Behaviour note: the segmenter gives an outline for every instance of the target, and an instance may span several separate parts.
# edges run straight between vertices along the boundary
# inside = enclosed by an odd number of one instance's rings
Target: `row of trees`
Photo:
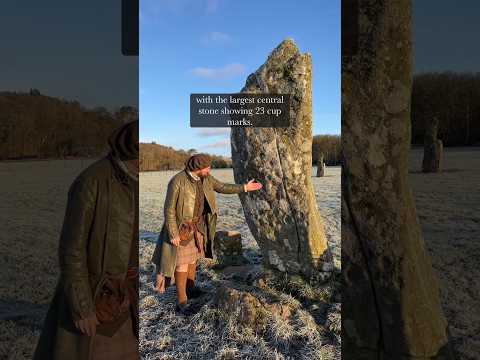
[[[341,139],[339,135],[317,135],[313,137],[312,148],[312,163],[317,164],[322,154],[325,162],[327,166],[336,166],[341,164]]]
[[[439,121],[439,137],[445,146],[466,146],[480,144],[480,73],[464,73],[445,72],[441,73],[425,73],[419,74],[414,77],[412,93],[412,144],[423,144],[426,126],[435,116]]]
[[[186,161],[191,154],[198,152],[194,149],[184,150],[178,150],[151,142],[153,143],[140,143],[140,171],[178,170],[184,168]],[[324,154],[324,162],[328,165],[340,165],[340,136],[336,135],[318,135],[313,138],[313,164],[317,163],[320,154]],[[211,155],[212,159],[212,168],[230,168],[232,165],[231,159],[219,156]]]
[[[138,110],[132,107],[122,107],[112,112],[102,107],[87,109],[75,101],[69,101],[42,95],[39,90],[33,89],[29,93],[11,92],[0,92],[0,160],[9,159],[34,158],[95,157],[106,152],[108,136],[124,122],[138,119]]]
[[[88,156],[100,156],[106,149],[106,141],[111,132],[123,122],[139,119],[137,109],[130,107],[123,107],[111,112],[104,108],[86,109],[77,102],[64,100],[42,95],[37,89],[31,89],[29,93],[0,92],[0,159],[37,158],[54,158]],[[425,73],[414,76],[412,95],[412,144],[423,144],[426,125],[434,118],[439,119],[439,137],[446,146],[464,146],[480,144],[480,73],[461,73],[445,72],[443,73]],[[178,151],[164,147],[164,149],[148,150],[144,155],[144,168],[149,170],[158,169],[176,169],[182,166],[185,159],[189,155],[189,151]],[[327,165],[340,165],[341,152],[340,135],[318,135],[313,137],[313,163],[316,164],[321,153]],[[221,157],[215,157],[214,167],[231,167],[231,161]]]
[[[189,156],[196,152],[195,148],[187,151],[183,150],[176,150],[172,148],[154,143],[146,144],[148,143],[140,143],[140,162],[139,166],[141,171],[175,170],[183,169],[185,167],[185,163]],[[219,156],[211,155],[212,159],[212,168],[227,168],[232,166],[230,159]]]
[[[122,123],[138,119],[138,110],[132,107],[122,107],[112,112],[103,107],[87,109],[75,101],[69,101],[42,95],[38,89],[31,89],[29,93],[15,92],[0,92],[0,160],[11,159],[36,158],[95,157],[106,153],[108,136]],[[197,150],[191,149],[187,151],[174,149],[153,143],[151,144],[141,144],[140,167],[142,171],[177,169],[183,168],[186,159]],[[313,163],[317,163],[319,154],[323,153],[325,162],[329,165],[338,165],[340,161],[340,137],[332,135],[318,135],[313,138]],[[226,168],[232,166],[231,159],[219,156],[212,156],[212,168]]]

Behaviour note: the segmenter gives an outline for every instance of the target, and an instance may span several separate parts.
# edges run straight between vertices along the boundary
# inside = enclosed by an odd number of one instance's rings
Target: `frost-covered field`
[[[43,161],[0,162],[0,177],[2,185],[0,189],[0,256],[2,267],[0,276],[0,359],[31,359],[47,309],[55,288],[58,276],[58,241],[66,205],[68,189],[75,177],[94,160],[55,160]]]
[[[226,280],[225,274],[211,269],[207,263],[202,263],[199,276],[202,286],[209,290],[209,294],[200,300],[198,313],[192,319],[184,319],[174,315],[175,289],[171,286],[163,296],[153,293],[150,261],[157,235],[163,223],[163,208],[168,182],[176,171],[142,173],[140,177],[140,226],[142,239],[140,248],[141,270],[141,291],[140,295],[141,323],[141,354],[144,359],[285,359],[289,358],[308,359],[340,359],[339,329],[340,307],[334,286],[328,284],[314,290],[307,283],[295,288],[290,284],[273,284],[255,294],[268,297],[281,304],[286,304],[292,308],[293,316],[287,320],[273,316],[268,323],[266,331],[256,333],[250,328],[238,324],[235,317],[213,307],[211,301],[216,288]],[[340,167],[327,168],[326,176],[322,178],[312,178],[320,212],[323,216],[329,242],[335,256],[336,266],[340,267]],[[244,252],[253,265],[260,262],[259,249],[248,228],[238,196],[217,194],[219,210],[217,230],[236,230],[241,232]],[[233,171],[229,169],[214,169],[211,174],[223,182],[233,182]],[[322,299],[317,301],[308,301],[309,298]]]
[[[315,192],[319,209],[324,221],[329,243],[335,255],[335,258],[339,265],[340,257],[340,173],[340,167],[327,167],[326,176],[322,178],[312,177]],[[158,172],[146,172],[140,174],[140,231],[158,233],[161,229],[163,222],[163,209],[168,181],[179,171],[162,171]],[[238,195],[231,195],[217,194],[219,213],[217,224],[217,230],[235,230],[241,232],[244,249],[250,249],[258,251],[258,247],[247,226],[240,201]],[[233,169],[212,169],[212,175],[223,182],[233,183]],[[313,168],[312,173],[316,174],[316,168]]]
[[[49,303],[52,297],[58,274],[57,248],[66,202],[68,188],[76,175],[93,160],[81,160],[0,162],[0,176],[2,183],[0,190],[0,226],[2,230],[0,249],[2,265],[0,299],[0,359],[30,359]],[[175,292],[172,287],[163,298],[152,292],[149,262],[154,239],[163,221],[163,205],[166,184],[174,172],[141,173],[141,222],[142,238],[141,247],[142,275],[141,304],[144,317],[141,348],[144,359],[170,358],[181,353],[190,358],[237,358],[250,354],[250,358],[280,358],[293,349],[305,357],[331,359],[339,348],[335,335],[335,318],[339,312],[338,304],[305,304],[288,295],[289,291],[277,292],[278,301],[300,309],[289,324],[272,318],[269,331],[260,337],[244,328],[240,328],[223,314],[216,314],[213,308],[204,307],[193,321],[185,321],[176,317],[173,311]],[[480,148],[471,149],[446,149],[444,174],[423,174],[419,172],[422,158],[421,150],[411,151],[411,184],[416,197],[417,209],[424,236],[440,281],[443,304],[455,345],[461,359],[477,359],[480,352],[480,308],[479,304],[480,280]],[[330,167],[325,178],[312,178],[316,190],[319,207],[325,221],[330,243],[338,259],[340,252],[340,169]],[[219,228],[238,230],[242,235],[247,254],[255,262],[258,249],[244,221],[239,200],[236,195],[218,195],[220,206]],[[225,277],[204,265],[199,281],[211,289]],[[213,174],[223,181],[232,181],[231,170],[216,170]],[[307,297],[314,290],[304,287],[298,290]],[[329,288],[322,290],[328,298]],[[327,316],[331,321],[323,322]],[[302,345],[298,350],[296,344]]]
[[[454,345],[459,354],[459,359],[471,360],[480,358],[480,148],[447,148],[444,154],[444,172],[437,174],[424,174],[420,172],[423,153],[421,149],[412,150],[410,156],[410,180],[416,200],[417,210],[425,241],[432,257],[432,262],[440,281],[443,307],[449,324]]]

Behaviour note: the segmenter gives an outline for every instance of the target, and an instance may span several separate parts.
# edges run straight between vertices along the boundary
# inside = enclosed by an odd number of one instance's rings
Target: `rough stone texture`
[[[239,265],[245,263],[246,261],[242,254],[242,241],[241,234],[237,231],[218,231],[215,235],[214,243],[213,247],[214,259],[220,264],[224,266]]]
[[[317,166],[317,172],[316,176],[319,177],[323,177],[325,174],[325,167],[324,158],[323,154],[321,154],[318,161]]]
[[[232,127],[231,136],[232,156],[235,182],[244,183],[253,178],[265,185],[262,190],[240,195],[245,217],[251,232],[261,248],[265,264],[280,271],[301,273],[307,277],[320,270],[328,271],[332,269],[331,255],[328,250],[324,227],[317,208],[311,179],[312,165],[312,135],[311,58],[309,54],[301,54],[293,41],[288,39],[280,44],[270,55],[265,63],[254,73],[249,76],[242,92],[255,93],[291,94],[290,126],[286,128],[262,128]]]
[[[251,327],[255,329],[261,329],[266,323],[266,315],[262,304],[259,299],[247,292],[240,291],[236,289],[225,286],[220,286],[215,293],[213,300],[214,305],[228,313],[234,313],[238,312],[238,320],[242,325]]]
[[[412,80],[411,41],[411,4],[410,0],[380,1],[358,0],[357,17],[358,30],[356,39],[358,51],[342,58],[342,145],[343,153],[342,188],[342,270],[345,285],[342,297],[342,359],[385,359],[430,358],[447,344],[446,323],[439,300],[439,288],[422,237],[408,180],[408,153],[410,146],[410,101]],[[354,2],[348,10],[354,12]]]
[[[427,127],[425,132],[424,149],[424,156],[422,166],[422,171],[426,173],[431,172],[441,172],[442,168],[443,150],[443,145],[442,141],[438,139],[438,128],[439,122],[438,118],[434,116],[429,123]]]
[[[233,288],[226,285],[222,285],[217,290],[213,298],[213,305],[223,310],[227,313],[236,314],[239,324],[250,327],[256,331],[260,332],[264,331],[269,317],[276,316],[284,320],[290,319],[292,315],[292,310],[287,304],[271,303],[263,302],[258,298],[248,291],[244,291]]]

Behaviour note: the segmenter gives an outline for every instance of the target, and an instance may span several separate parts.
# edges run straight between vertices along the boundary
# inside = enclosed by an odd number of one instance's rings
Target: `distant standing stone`
[[[438,131],[439,121],[437,117],[432,117],[426,129],[424,144],[424,155],[422,165],[422,171],[426,173],[433,172],[441,172],[442,168],[443,152],[443,145],[442,141],[438,139]]]
[[[326,167],[322,157],[322,161],[317,164],[317,177],[324,177],[325,175],[325,169]]]

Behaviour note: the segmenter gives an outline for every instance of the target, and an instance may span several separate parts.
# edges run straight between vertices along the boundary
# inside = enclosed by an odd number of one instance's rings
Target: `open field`
[[[93,160],[45,161],[0,162],[0,176],[2,180],[0,210],[0,225],[2,229],[0,253],[4,270],[0,274],[2,285],[0,292],[0,359],[29,359],[38,338],[39,332],[58,277],[57,246],[65,208],[67,191],[75,176]],[[450,149],[445,150],[445,171],[440,174],[423,174],[419,172],[422,158],[421,150],[411,151],[411,184],[416,197],[417,211],[427,245],[441,285],[442,300],[454,343],[460,359],[477,359],[480,352],[480,308],[478,298],[480,291],[480,190],[480,148]],[[305,357],[322,351],[325,359],[338,358],[338,342],[334,329],[326,328],[315,317],[315,308],[306,308],[285,292],[281,297],[282,301],[292,303],[301,310],[290,325],[277,321],[264,339],[235,327],[226,319],[223,328],[212,328],[210,320],[215,315],[211,309],[204,308],[193,324],[174,317],[173,306],[175,291],[171,287],[163,298],[153,293],[149,260],[156,235],[163,221],[163,205],[166,183],[174,172],[141,173],[141,216],[140,220],[142,277],[141,306],[144,314],[141,349],[143,356],[150,355],[149,359],[170,358],[176,351],[188,353],[193,345],[199,350],[189,358],[205,358],[215,344],[217,358],[228,358],[248,354],[281,359],[288,351],[288,346],[296,341],[302,342]],[[313,178],[317,194],[317,202],[325,221],[330,243],[338,260],[340,253],[340,172],[338,168],[328,168],[325,179]],[[219,228],[237,230],[242,233],[246,254],[253,263],[258,263],[258,249],[244,221],[237,195],[218,195],[220,206]],[[222,281],[222,275],[203,265],[200,276],[201,285]],[[333,318],[341,311],[338,302],[331,305],[321,304],[323,314]],[[215,176],[224,181],[232,181],[231,170],[216,170]]]
[[[425,241],[431,255],[434,268],[440,281],[442,301],[455,348],[459,354],[459,359],[466,360],[480,359],[480,196],[480,148],[447,148],[444,154],[444,172],[436,174],[421,174],[422,149],[412,150],[410,154],[410,180],[416,201],[417,211]]]
[[[0,191],[0,227],[2,231],[0,245],[2,268],[0,275],[1,288],[0,293],[0,359],[30,359],[38,338],[42,324],[58,279],[58,259],[57,255],[58,241],[66,205],[68,189],[76,176],[86,167],[95,160],[71,160],[0,162],[0,177],[2,184]]]
[[[141,279],[140,305],[141,313],[141,355],[149,359],[170,359],[174,358],[195,359],[286,359],[290,358],[303,359],[340,359],[339,327],[336,333],[326,323],[326,318],[335,319],[338,327],[340,319],[340,304],[327,301],[319,301],[307,304],[292,296],[288,291],[272,288],[267,288],[281,304],[287,304],[294,309],[295,315],[292,319],[287,320],[272,318],[268,325],[270,330],[263,333],[252,333],[251,329],[238,324],[235,317],[217,311],[210,303],[216,288],[227,281],[232,280],[223,273],[214,271],[203,263],[200,269],[199,278],[203,287],[209,290],[209,294],[197,306],[202,307],[192,320],[177,317],[174,312],[175,298],[175,289],[171,286],[163,296],[154,293],[150,261],[157,235],[163,223],[163,208],[168,181],[177,171],[140,173],[140,228],[142,241],[140,245]],[[329,243],[334,253],[336,266],[340,268],[340,167],[327,168],[325,178],[312,178],[319,208],[324,220]],[[217,230],[235,230],[241,232],[244,255],[249,259],[251,268],[258,267],[261,260],[259,249],[246,223],[238,195],[229,195],[217,194],[219,213]],[[224,182],[233,182],[233,169],[213,169],[211,175]],[[321,289],[326,299],[333,294],[330,284]],[[312,290],[307,287],[301,290],[307,292]]]

